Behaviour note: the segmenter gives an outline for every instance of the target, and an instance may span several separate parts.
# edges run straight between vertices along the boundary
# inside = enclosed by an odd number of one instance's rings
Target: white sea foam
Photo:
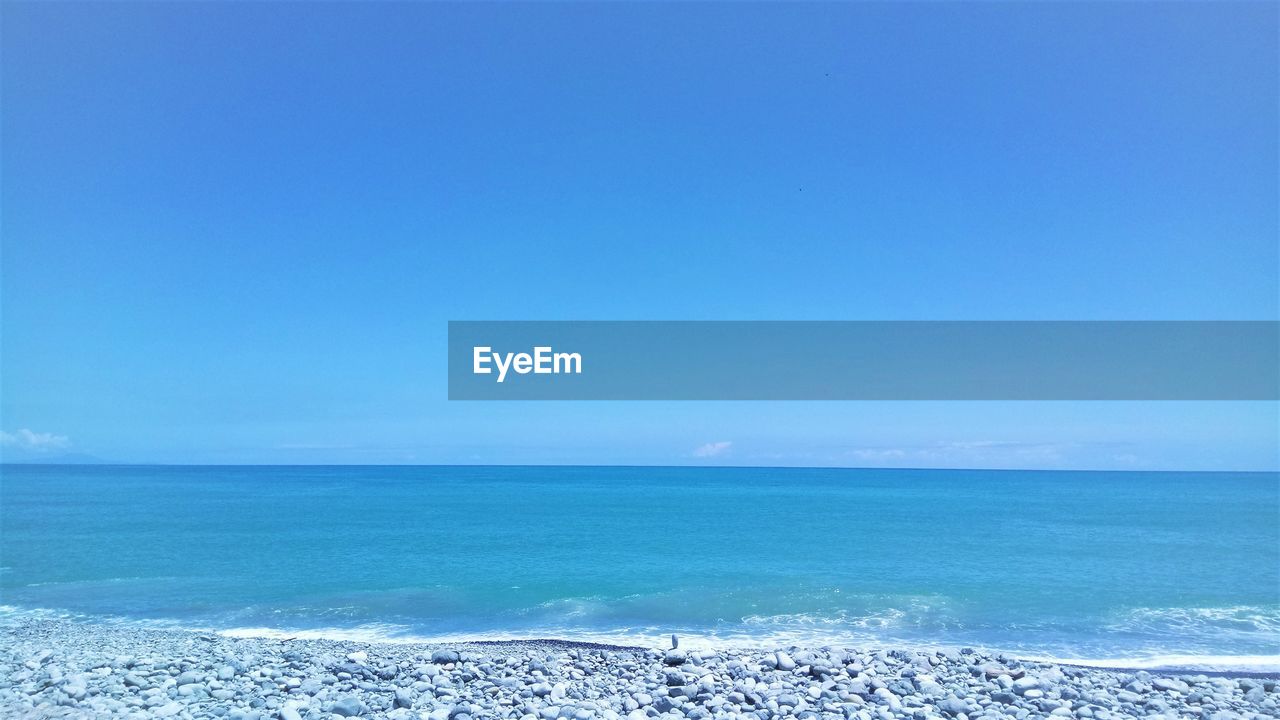
[[[429,638],[410,634],[406,627],[388,624],[369,624],[350,628],[329,627],[306,629],[284,629],[264,627],[241,627],[216,630],[216,634],[233,638],[325,640],[377,643],[417,643],[434,642]]]
[[[748,633],[765,632],[819,632],[830,635],[850,634],[860,637],[863,631],[881,631],[918,625],[923,612],[915,607],[907,610],[889,607],[875,611],[869,611],[855,614],[843,611],[831,613],[795,613],[768,615],[750,615],[741,620]]]
[[[1129,609],[1106,626],[1108,630],[1121,632],[1145,631],[1189,633],[1208,631],[1237,634],[1241,633],[1270,638],[1280,647],[1280,604],[1269,606],[1184,607],[1149,608],[1145,607]]]
[[[656,628],[619,629],[612,631],[594,632],[565,628],[549,628],[533,630],[491,631],[475,633],[413,634],[402,626],[373,624],[352,628],[319,628],[300,630],[284,630],[262,627],[233,628],[217,631],[221,635],[237,638],[324,640],[396,644],[434,644],[555,639],[625,646],[666,648],[671,632]],[[1206,671],[1261,672],[1280,672],[1280,655],[1213,655],[1179,654],[1105,657],[1072,657],[980,646],[982,652],[1007,654],[1033,661],[1119,669],[1180,669]],[[770,649],[782,647],[856,647],[866,649],[910,648],[927,651],[957,649],[954,645],[943,643],[905,643],[867,637],[829,636],[782,632],[761,635],[745,633],[707,634],[679,633],[681,646],[697,650],[754,649]]]
[[[0,617],[13,620],[20,620],[26,617],[30,617],[38,619],[76,619],[82,616],[67,611],[45,608],[27,608],[10,605],[0,605]]]
[[[1148,670],[1169,669],[1189,669],[1206,671],[1257,672],[1280,673],[1280,654],[1276,655],[1163,655],[1129,658],[1082,658],[1030,656],[1025,659],[1044,662],[1106,668],[1144,669]]]
[[[858,617],[827,616],[819,614],[762,615],[717,628],[645,625],[591,630],[572,624],[423,634],[407,624],[369,623],[350,626],[307,627],[233,626],[206,621],[183,621],[175,619],[137,619],[114,616],[87,615],[61,610],[0,605],[0,621],[15,621],[27,617],[209,633],[238,638],[321,640],[395,644],[430,644],[549,639],[656,648],[667,647],[672,631],[680,636],[681,647],[709,650],[825,646],[871,649],[913,648],[920,650],[958,649],[959,644],[939,636],[938,643],[893,633],[894,624],[902,622],[906,612],[894,609]],[[981,651],[1040,661],[1107,668],[1176,669],[1211,671],[1280,672],[1280,654],[1230,654],[1150,648],[1126,650],[1115,646],[1036,647],[1032,645],[1004,646],[998,644],[966,643]],[[1188,617],[1246,619],[1265,632],[1270,630],[1272,617],[1267,608],[1224,608],[1180,609],[1168,612],[1145,609],[1131,613],[1135,617]]]

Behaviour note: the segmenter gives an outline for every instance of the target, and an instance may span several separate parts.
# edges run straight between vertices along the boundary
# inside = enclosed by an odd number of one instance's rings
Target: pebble
[[[787,652],[781,651],[775,652],[775,665],[778,670],[785,671],[790,671],[796,669],[796,662]]]
[[[411,708],[413,705],[413,697],[407,689],[403,688],[397,688],[394,692],[394,696],[393,705],[397,708]]]
[[[183,705],[177,702],[170,702],[161,706],[152,709],[151,714],[155,717],[170,717],[183,711]]]
[[[764,720],[786,716],[801,720],[1028,720],[1045,717],[1114,720],[1134,716],[1236,720],[1276,717],[1279,697],[1275,679],[1080,668],[1024,661],[977,651],[862,650],[855,648],[793,648],[769,650],[704,650],[623,648],[545,641],[440,646],[363,644],[322,640],[287,641],[195,635],[183,631],[90,625],[53,619],[31,619],[6,627],[0,650],[0,718],[154,717],[187,720],[326,720],[349,717],[395,720],[659,720]]]
[[[1187,683],[1173,678],[1157,678],[1152,681],[1152,687],[1157,690],[1168,691],[1173,691],[1184,694],[1189,693],[1189,687]]]
[[[358,716],[364,712],[365,708],[364,704],[357,698],[348,696],[340,699],[334,703],[330,710],[334,714],[346,717]]]

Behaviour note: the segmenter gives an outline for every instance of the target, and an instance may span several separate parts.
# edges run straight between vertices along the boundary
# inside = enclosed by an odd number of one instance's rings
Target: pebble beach
[[[462,643],[443,645],[237,638],[180,630],[30,618],[3,627],[0,637],[0,718],[159,718],[236,720],[366,718],[401,720],[478,720],[482,718],[606,720],[769,718],[927,719],[1026,718],[1204,718],[1208,720],[1280,717],[1276,677],[1100,669],[1028,661],[971,650],[862,650],[847,648],[722,649],[636,648],[550,640]]]

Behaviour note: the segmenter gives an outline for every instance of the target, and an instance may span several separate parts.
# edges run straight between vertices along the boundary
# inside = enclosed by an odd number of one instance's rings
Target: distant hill
[[[53,453],[35,452],[7,447],[0,455],[0,464],[112,464],[112,462],[87,453],[76,452],[62,453]]]

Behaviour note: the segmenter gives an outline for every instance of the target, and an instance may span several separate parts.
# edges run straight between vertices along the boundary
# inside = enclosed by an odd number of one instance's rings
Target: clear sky
[[[1106,468],[1277,469],[1276,403],[448,403],[444,337],[449,319],[1275,319],[1280,316],[1277,3],[1133,3],[740,5],[3,3],[1,427],[7,460],[84,452],[107,460],[158,462],[684,463]]]

